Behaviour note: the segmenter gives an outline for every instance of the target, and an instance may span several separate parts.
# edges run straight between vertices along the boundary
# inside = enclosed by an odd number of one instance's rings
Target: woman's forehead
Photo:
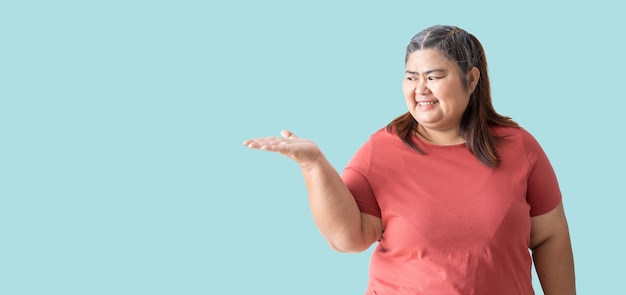
[[[406,67],[407,72],[411,72],[420,73],[437,70],[448,70],[452,68],[456,67],[456,64],[447,59],[441,51],[432,49],[424,49],[415,51],[409,54],[407,58]]]

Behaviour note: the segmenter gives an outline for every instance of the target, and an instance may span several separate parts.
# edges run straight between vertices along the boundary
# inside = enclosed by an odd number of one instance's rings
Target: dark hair
[[[465,87],[469,87],[466,77],[467,73],[475,66],[480,72],[480,77],[475,90],[471,93],[469,103],[461,119],[460,136],[464,139],[469,150],[481,161],[491,167],[496,167],[501,163],[497,149],[498,143],[503,139],[489,132],[491,126],[503,126],[520,127],[509,117],[499,115],[492,105],[486,58],[482,45],[477,38],[463,29],[453,26],[443,26],[437,25],[425,29],[414,36],[406,48],[405,64],[409,55],[415,51],[426,49],[433,49],[442,52],[447,59],[456,62],[459,68],[461,77]],[[389,133],[395,128],[397,135],[408,145],[421,153],[425,154],[416,144],[413,138],[413,134],[417,129],[418,123],[409,111],[396,118],[386,126]]]

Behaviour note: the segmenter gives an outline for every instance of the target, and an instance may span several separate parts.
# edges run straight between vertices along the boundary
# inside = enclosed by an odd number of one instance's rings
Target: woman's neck
[[[441,146],[450,145],[460,144],[467,142],[460,135],[460,127],[444,130],[437,130],[424,128],[423,126],[418,124],[417,128],[416,133],[418,137],[431,143],[435,145],[443,145]]]

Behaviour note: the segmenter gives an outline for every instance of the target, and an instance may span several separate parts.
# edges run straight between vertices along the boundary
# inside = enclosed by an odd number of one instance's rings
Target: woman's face
[[[469,102],[469,98],[477,83],[479,74],[477,69],[473,68],[467,75],[468,87],[463,84],[457,63],[446,60],[441,51],[430,49],[415,51],[409,55],[406,64],[406,71],[402,86],[408,110],[420,125],[428,130],[447,131],[452,131],[460,129],[461,118]]]

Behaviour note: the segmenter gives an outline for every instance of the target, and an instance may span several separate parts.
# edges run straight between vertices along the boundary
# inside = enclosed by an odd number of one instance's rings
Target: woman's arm
[[[282,138],[274,137],[259,138],[245,141],[244,145],[253,148],[280,153],[294,160],[300,165],[307,189],[313,218],[319,230],[332,248],[341,252],[360,252],[365,250],[373,243],[379,239],[382,233],[382,222],[380,218],[361,213],[355,200],[337,172],[328,161],[315,143],[309,140],[299,138],[288,131],[282,131]]]
[[[562,203],[553,210],[545,214],[531,218],[531,247],[534,262],[538,277],[545,295],[571,295],[576,294],[574,265],[572,249],[568,227]]]

